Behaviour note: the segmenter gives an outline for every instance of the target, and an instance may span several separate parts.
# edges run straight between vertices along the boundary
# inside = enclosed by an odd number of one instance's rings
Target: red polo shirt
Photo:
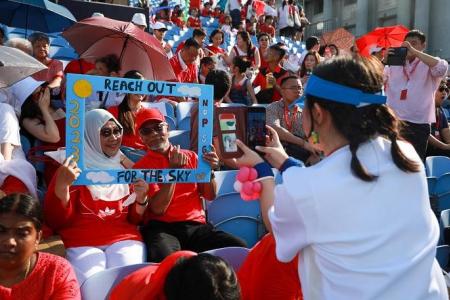
[[[256,87],[260,86],[262,90],[266,89],[267,83],[266,78],[266,74],[271,72],[268,67],[266,68],[262,68],[258,69],[260,70],[253,83],[253,86]],[[279,66],[275,67],[275,72],[272,72],[274,76],[276,79],[277,84],[280,86],[281,84],[281,80],[285,77],[289,75],[289,72]],[[272,102],[277,101],[281,99],[281,95],[278,91],[278,90],[274,88],[274,90],[272,98]]]
[[[177,183],[175,189],[173,197],[166,211],[163,215],[156,215],[151,213],[149,209],[146,210],[144,217],[144,224],[151,220],[167,222],[173,222],[194,221],[202,224],[206,223],[205,211],[203,209],[198,187],[196,183]],[[168,157],[162,154],[149,150],[146,155],[132,167],[136,169],[165,169],[169,168],[169,162]],[[182,150],[180,151],[188,156],[188,161],[184,169],[193,169],[197,168],[198,159],[196,154],[189,150]],[[158,184],[154,183],[149,185],[149,190],[148,194],[150,203],[152,197],[160,190],[163,184]]]
[[[182,60],[180,52],[177,53],[177,54],[172,57],[169,61],[177,78],[179,82],[188,83],[197,83],[198,73],[197,67],[194,63],[187,65]]]

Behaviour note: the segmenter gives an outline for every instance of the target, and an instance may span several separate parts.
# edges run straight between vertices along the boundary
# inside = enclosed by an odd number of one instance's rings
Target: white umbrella
[[[37,72],[47,68],[46,66],[31,56],[18,49],[4,46],[0,46],[0,88],[7,87]]]

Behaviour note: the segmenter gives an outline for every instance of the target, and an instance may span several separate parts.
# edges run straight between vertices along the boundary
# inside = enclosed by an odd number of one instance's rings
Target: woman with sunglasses
[[[58,232],[62,239],[67,250],[67,258],[73,265],[79,281],[81,285],[89,277],[103,270],[120,266],[142,263],[145,257],[145,247],[136,226],[140,221],[148,202],[146,197],[147,185],[141,179],[132,185],[124,184],[77,186],[72,186],[73,181],[80,175],[80,169],[70,156],[57,171],[48,189],[44,208],[48,225]],[[123,157],[119,149],[121,145],[123,127],[119,123],[108,111],[96,109],[86,113],[85,122],[84,161],[86,169],[124,169],[122,163]]]
[[[447,118],[442,107],[444,100],[446,100],[449,94],[449,90],[445,81],[442,81],[438,89],[435,94],[435,100],[436,122],[431,124],[431,131],[430,135],[428,139],[427,156],[445,156],[450,157],[450,132],[448,123]]]
[[[358,60],[343,57],[334,59],[315,68],[305,89],[306,100],[302,116],[304,131],[310,142],[325,154],[325,158],[314,166],[303,168],[286,154],[274,129],[268,128],[271,134],[266,147],[256,147],[273,166],[280,170],[283,179],[281,184],[275,185],[272,169],[257,153],[238,141],[238,145],[244,154],[236,163],[256,168],[262,187],[260,201],[263,219],[267,229],[274,234],[277,259],[285,263],[291,261],[299,254],[298,270],[304,299],[415,299],[419,300],[448,299],[447,290],[441,269],[435,258],[439,234],[439,226],[430,205],[424,168],[421,159],[411,144],[403,141],[399,132],[400,122],[392,110],[386,104],[386,97],[380,94],[383,88],[382,65],[374,61]]]
[[[0,199],[0,299],[4,300],[23,299],[31,300],[54,299],[81,300],[79,286],[73,270],[69,263],[63,257],[37,251],[37,247],[42,237],[43,218],[40,204],[38,200],[26,194],[12,194]]]

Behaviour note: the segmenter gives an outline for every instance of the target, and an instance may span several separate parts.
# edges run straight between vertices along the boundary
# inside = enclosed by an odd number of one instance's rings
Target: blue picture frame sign
[[[210,182],[211,168],[203,159],[203,153],[210,151],[212,143],[213,115],[213,87],[209,85],[192,84],[172,82],[155,81],[74,74],[67,74],[66,101],[66,157],[73,156],[82,172],[73,185],[91,185],[132,183],[140,177],[149,183],[177,183]],[[190,97],[198,98],[199,111],[198,118],[198,169],[132,169],[110,170],[98,170],[86,169],[84,163],[85,99],[99,91],[110,92],[142,94],[159,96]]]

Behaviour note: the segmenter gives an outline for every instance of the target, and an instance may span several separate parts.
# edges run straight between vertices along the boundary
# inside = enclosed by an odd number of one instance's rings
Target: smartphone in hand
[[[406,47],[399,47],[395,48],[391,48],[388,50],[388,54],[386,63],[387,65],[396,66],[403,66],[405,65],[407,52],[408,51]]]
[[[267,129],[266,128],[266,111],[265,107],[259,107],[256,106],[252,107],[248,107],[247,118],[247,146],[254,151],[256,146],[265,146],[266,140]]]

